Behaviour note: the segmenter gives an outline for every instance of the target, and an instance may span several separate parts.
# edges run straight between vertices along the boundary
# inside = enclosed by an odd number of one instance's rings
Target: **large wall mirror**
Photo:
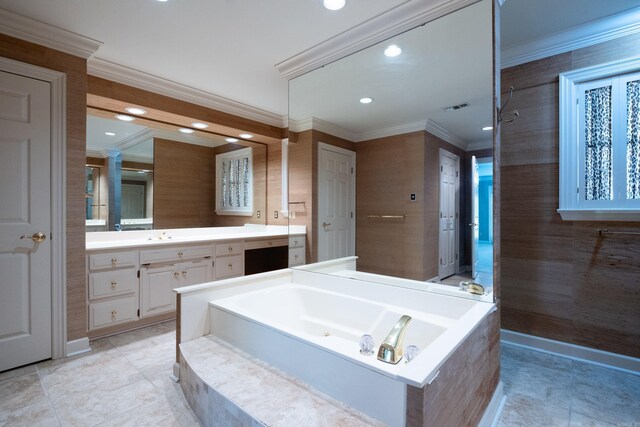
[[[265,225],[266,213],[266,150],[266,144],[221,135],[203,130],[180,128],[174,125],[131,115],[132,121],[119,120],[113,112],[89,108],[87,120],[87,155],[85,181],[86,213],[86,231],[114,231],[168,229],[192,227],[240,226],[248,223]],[[244,210],[216,210],[216,201],[223,190],[229,192],[232,184],[241,191]],[[235,180],[235,163],[242,167],[242,180]],[[244,158],[235,159],[231,152],[243,153]],[[221,164],[226,173],[215,173]],[[250,165],[251,169],[245,169],[245,165]],[[230,185],[221,185],[222,181]]]
[[[493,281],[492,177],[493,71],[492,1],[484,0],[320,68],[290,81],[289,192],[290,225],[307,225],[307,262],[323,261],[353,255],[357,256],[357,271],[424,281],[436,281],[453,285],[472,280],[491,288]]]

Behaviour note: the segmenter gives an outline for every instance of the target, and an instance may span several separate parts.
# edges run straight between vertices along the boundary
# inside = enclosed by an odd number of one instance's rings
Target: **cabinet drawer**
[[[239,242],[232,242],[216,244],[215,253],[216,257],[224,256],[229,255],[237,255],[242,253],[243,249],[243,242],[241,241]]]
[[[89,255],[89,270],[95,270],[111,268],[130,267],[136,267],[138,264],[138,251],[128,251],[126,252],[114,252],[95,254]]]
[[[278,239],[261,240],[255,241],[246,241],[244,247],[245,250],[259,249],[264,248],[284,246],[288,246],[288,240],[285,238]]]
[[[305,264],[305,250],[304,246],[299,248],[290,248],[289,251],[289,266],[291,267]]]
[[[127,269],[89,273],[89,298],[90,300],[136,292],[138,283],[137,270],[132,268]]]
[[[215,270],[216,278],[218,279],[239,276],[243,275],[244,271],[243,260],[243,255],[234,255],[236,256],[231,256],[219,258],[216,259]]]
[[[179,261],[189,259],[202,258],[213,255],[212,245],[202,245],[200,246],[194,246],[176,247],[156,249],[149,249],[140,252],[141,263],[144,264]]]
[[[292,248],[296,248],[303,247],[305,246],[305,242],[306,236],[304,235],[297,235],[295,236],[290,236],[289,239],[289,247]]]
[[[109,301],[93,303],[89,304],[89,329],[94,329],[125,322],[137,320],[138,301],[137,294],[133,296]]]

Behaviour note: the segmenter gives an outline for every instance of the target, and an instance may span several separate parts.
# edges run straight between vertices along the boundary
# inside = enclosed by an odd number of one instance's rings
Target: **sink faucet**
[[[403,340],[407,327],[412,320],[411,316],[403,315],[394,326],[379,348],[377,359],[387,363],[396,364],[403,358]]]

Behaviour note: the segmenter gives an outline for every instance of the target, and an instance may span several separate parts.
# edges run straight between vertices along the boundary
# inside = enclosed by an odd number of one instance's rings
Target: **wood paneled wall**
[[[86,137],[86,89],[87,67],[86,60],[38,45],[0,34],[0,56],[65,73],[66,78],[66,225],[67,263],[66,267],[67,281],[66,285],[67,323],[67,340],[74,340],[87,336],[87,327],[85,259],[85,222],[84,173],[86,153],[85,143]]]
[[[357,160],[356,177],[356,252],[359,257],[358,270],[424,281],[438,275],[439,241],[439,148],[444,149],[460,156],[461,201],[464,205],[465,152],[425,131],[420,131],[356,143]],[[407,215],[405,220],[368,219],[368,214],[389,215]],[[464,253],[464,229],[462,225],[463,214],[459,225],[461,233],[461,253]],[[412,193],[416,194],[416,201],[409,200]]]
[[[515,122],[501,125],[502,186],[500,211],[502,232],[501,240],[502,326],[506,329],[640,358],[640,239],[636,236],[597,236],[597,228],[640,231],[640,223],[563,221],[556,211],[558,207],[559,168],[558,163],[558,73],[640,55],[640,34],[619,39],[502,70],[502,91],[504,99],[511,85],[515,90],[510,109],[518,109],[520,116]]]
[[[267,180],[266,191],[267,199],[266,214],[266,223],[270,225],[288,225],[288,218],[280,212],[282,209],[282,144],[269,144],[267,147]],[[278,211],[278,218],[273,217],[275,211]]]

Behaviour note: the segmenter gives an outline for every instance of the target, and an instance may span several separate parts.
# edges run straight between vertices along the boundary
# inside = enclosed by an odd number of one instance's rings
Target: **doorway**
[[[317,221],[318,261],[324,261],[332,259],[355,255],[355,152],[319,142],[318,147],[318,217]]]
[[[459,255],[459,206],[460,202],[459,191],[459,177],[460,161],[458,156],[446,150],[440,149],[440,180],[439,187],[440,191],[439,195],[440,203],[439,226],[439,252],[438,275],[440,280],[458,273]]]
[[[477,242],[474,237],[474,246],[475,250],[472,250],[472,260],[474,267],[474,279],[481,283],[493,283],[493,159],[489,157],[476,159],[477,178],[474,178],[474,183],[472,193],[473,204],[477,209],[475,217],[477,222]]]

